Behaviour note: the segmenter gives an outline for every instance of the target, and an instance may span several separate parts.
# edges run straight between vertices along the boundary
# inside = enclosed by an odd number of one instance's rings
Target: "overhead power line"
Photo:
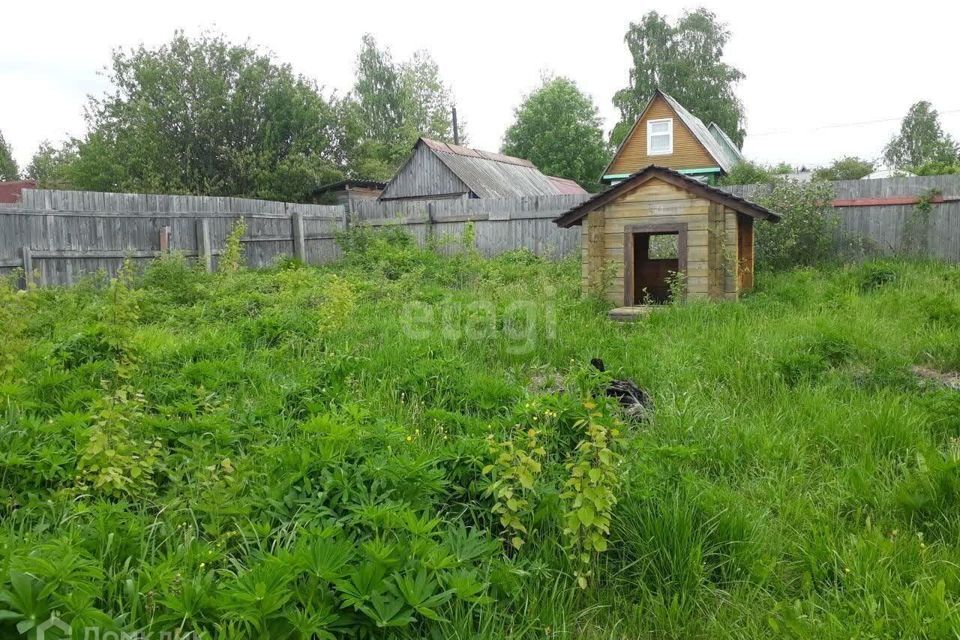
[[[764,136],[794,133],[808,133],[823,130],[845,128],[899,121],[903,120],[903,116],[878,119],[844,123],[829,124],[805,129],[784,129],[772,130],[758,133],[748,132],[748,137],[760,137]],[[942,111],[938,111],[938,115],[943,115],[956,113],[960,113],[960,108]]]

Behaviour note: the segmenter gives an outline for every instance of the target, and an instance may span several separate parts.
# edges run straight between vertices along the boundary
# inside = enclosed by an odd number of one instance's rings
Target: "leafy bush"
[[[836,160],[828,166],[816,169],[813,173],[813,180],[837,181],[842,180],[858,180],[870,174],[874,171],[875,166],[873,162],[852,156],[847,156]]]
[[[752,162],[743,161],[736,164],[720,181],[722,185],[739,185],[772,184],[777,180],[776,173],[769,168]]]
[[[932,161],[911,169],[911,173],[920,176],[927,176],[950,175],[960,174],[960,163],[952,162],[940,162]]]
[[[755,258],[757,267],[761,269],[780,269],[821,264],[836,259],[837,238],[839,219],[831,205],[833,194],[829,185],[822,183],[801,184],[782,180],[756,196],[756,202],[783,216],[777,224],[760,224],[756,225]]]

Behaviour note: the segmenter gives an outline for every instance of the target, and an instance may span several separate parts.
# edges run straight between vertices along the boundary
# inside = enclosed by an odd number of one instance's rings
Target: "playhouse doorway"
[[[624,305],[631,306],[653,304],[664,304],[670,300],[670,280],[674,273],[686,273],[686,235],[686,224],[660,224],[658,225],[629,225],[625,230],[625,270]]]

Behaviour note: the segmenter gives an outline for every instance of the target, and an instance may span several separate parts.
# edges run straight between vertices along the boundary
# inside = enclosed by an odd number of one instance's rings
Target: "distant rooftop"
[[[420,137],[418,142],[426,145],[478,198],[501,198],[540,195],[556,195],[587,192],[573,181],[544,175],[531,161],[498,153],[469,148]]]
[[[20,180],[18,181],[12,181],[0,182],[0,204],[13,204],[21,201],[21,194],[24,189],[34,189],[38,186],[35,180]]]

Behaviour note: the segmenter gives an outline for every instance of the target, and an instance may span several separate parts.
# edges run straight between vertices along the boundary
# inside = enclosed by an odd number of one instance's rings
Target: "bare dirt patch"
[[[956,372],[941,372],[922,366],[913,366],[912,373],[925,382],[939,384],[960,392],[960,373]]]

